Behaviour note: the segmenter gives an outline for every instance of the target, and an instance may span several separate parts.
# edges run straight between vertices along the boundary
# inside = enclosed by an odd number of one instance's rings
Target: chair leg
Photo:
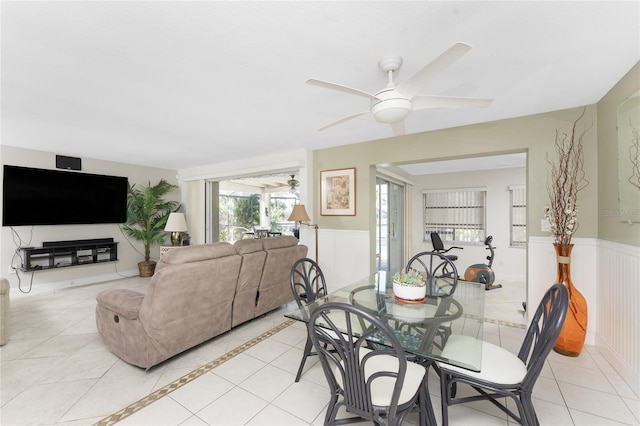
[[[338,402],[339,395],[335,391],[331,396],[326,412],[324,425],[329,426],[335,425],[337,422],[336,417],[340,406]]]
[[[428,383],[428,368],[427,370],[427,374],[425,374],[424,383],[421,387],[419,396],[420,422],[421,425],[435,425],[437,424],[434,411],[432,402],[430,398]],[[424,415],[426,418],[422,419]]]
[[[449,385],[448,381],[450,376],[440,370],[440,380],[441,400],[442,422],[442,426],[448,426],[448,408],[451,398],[449,390]]]
[[[304,351],[295,380],[295,382],[299,382],[305,363],[307,358],[311,352],[312,347],[312,343],[310,339],[308,337],[305,346]]]
[[[520,403],[522,407],[520,414],[522,421],[521,423],[524,425],[539,426],[539,424],[532,401],[532,397],[530,393],[522,393],[520,396]]]

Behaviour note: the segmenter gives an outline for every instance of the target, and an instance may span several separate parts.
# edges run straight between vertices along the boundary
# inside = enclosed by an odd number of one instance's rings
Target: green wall
[[[356,167],[356,217],[322,217],[316,212],[321,228],[366,230],[375,228],[375,164],[398,164],[517,152],[528,152],[527,176],[529,215],[528,222],[529,236],[549,236],[549,233],[540,231],[544,207],[548,201],[546,185],[548,165],[545,160],[546,154],[554,155],[555,130],[570,132],[572,125],[582,111],[583,107],[480,124],[390,138],[315,151],[314,170],[317,179],[321,170]],[[578,200],[580,208],[579,221],[580,226],[575,237],[598,237],[598,211],[597,106],[588,106],[585,118],[594,124],[583,140],[585,156],[585,174],[591,184],[579,193]],[[315,184],[314,197],[319,200],[319,188]]]
[[[598,119],[598,141],[597,145],[598,159],[598,238],[614,242],[624,243],[629,245],[640,246],[640,224],[635,222],[632,226],[623,222],[620,217],[607,213],[618,210],[618,167],[617,130],[617,107],[628,97],[640,89],[640,63],[637,63],[602,99],[597,105]]]

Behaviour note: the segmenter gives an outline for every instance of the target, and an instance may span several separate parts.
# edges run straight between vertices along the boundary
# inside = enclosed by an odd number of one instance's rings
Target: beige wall
[[[57,283],[63,286],[89,283],[118,278],[119,274],[137,274],[137,263],[143,260],[143,248],[140,242],[127,240],[117,224],[97,224],[93,225],[20,226],[0,228],[0,275],[9,278],[13,291],[18,284],[18,275],[8,274],[9,264],[20,265],[20,259],[14,255],[17,247],[16,235],[22,240],[24,245],[39,247],[46,241],[103,238],[112,238],[119,243],[118,248],[119,262],[110,262],[92,265],[86,265],[39,271],[28,273],[20,272],[21,288],[26,289],[32,281],[34,289],[43,284]],[[82,158],[82,172],[87,173],[126,176],[131,184],[155,183],[163,178],[173,184],[177,184],[176,171],[86,158]],[[48,169],[55,169],[55,153],[17,148],[5,145],[0,145],[0,164],[5,164]],[[167,199],[180,201],[180,190],[168,194]],[[153,246],[151,254],[152,258],[159,258],[159,246]]]
[[[636,246],[640,246],[640,223],[630,225],[621,221],[617,215],[611,215],[606,212],[618,211],[618,174],[617,127],[617,107],[629,96],[640,89],[640,63],[637,63],[603,98],[597,105],[598,117],[598,143],[597,147],[598,159],[598,179],[597,183],[598,191],[598,238],[605,240]]]
[[[529,216],[528,225],[529,236],[550,236],[541,230],[540,222],[543,217],[543,209],[548,201],[546,185],[548,165],[545,160],[546,153],[554,154],[555,130],[570,131],[574,121],[579,117],[582,107],[560,111],[455,128],[396,137],[316,151],[314,162],[315,183],[321,170],[351,167],[356,167],[356,217],[334,217],[318,216],[320,228],[366,230],[375,228],[375,164],[407,163],[485,155],[500,153],[526,152],[528,160],[527,180]],[[579,220],[580,226],[575,237],[598,237],[598,212],[597,194],[598,186],[597,149],[597,119],[595,106],[587,106],[586,118],[593,123],[593,128],[584,136],[585,172],[591,184],[579,193],[578,201],[580,208]],[[313,188],[315,200],[320,195],[317,183]],[[371,247],[375,247],[374,241],[375,235],[371,232]]]

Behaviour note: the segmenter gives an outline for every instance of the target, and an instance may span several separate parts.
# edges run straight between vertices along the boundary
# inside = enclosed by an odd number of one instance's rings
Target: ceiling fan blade
[[[395,136],[403,135],[406,134],[405,125],[405,124],[404,120],[395,123],[391,123],[392,128]]]
[[[442,71],[469,51],[473,46],[462,42],[457,42],[451,47],[431,62],[408,78],[408,79],[397,85],[396,89],[409,98],[412,98]]]
[[[413,111],[436,108],[476,107],[487,107],[494,101],[490,99],[473,98],[463,97],[435,96],[425,95],[421,95],[412,97]]]
[[[353,94],[360,96],[366,97],[370,99],[375,97],[374,95],[357,89],[330,82],[314,79],[307,79],[306,83],[330,89]]]
[[[356,113],[333,122],[318,129],[318,131],[321,131],[333,126],[344,122],[362,115],[370,113],[369,109],[367,111]]]

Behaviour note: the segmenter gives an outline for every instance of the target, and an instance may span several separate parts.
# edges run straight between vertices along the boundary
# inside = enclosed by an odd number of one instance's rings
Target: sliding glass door
[[[376,270],[398,271],[402,269],[404,265],[403,253],[404,241],[404,187],[379,176],[376,181]]]

